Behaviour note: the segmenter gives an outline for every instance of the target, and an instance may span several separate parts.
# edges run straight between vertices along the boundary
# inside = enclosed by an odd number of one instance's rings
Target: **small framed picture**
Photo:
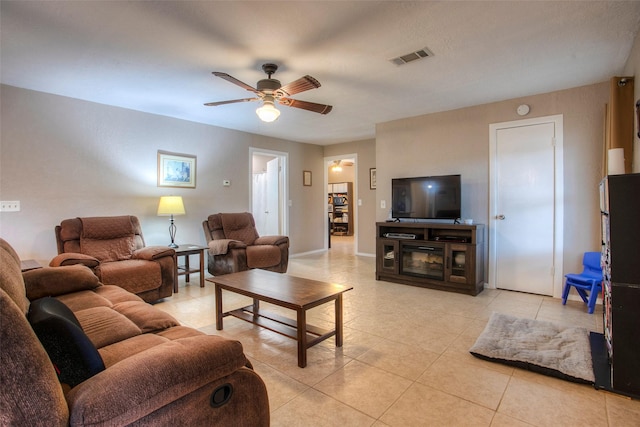
[[[312,184],[312,172],[310,171],[303,171],[303,185],[306,186],[311,186]]]
[[[376,171],[376,168],[370,168],[370,189],[374,190],[375,189],[377,188]]]
[[[196,156],[178,153],[174,153],[158,150],[158,176],[157,187],[171,187],[192,188],[196,188]]]

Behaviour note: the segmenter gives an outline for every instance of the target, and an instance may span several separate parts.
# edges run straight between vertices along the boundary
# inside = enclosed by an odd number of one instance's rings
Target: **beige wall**
[[[291,246],[292,254],[322,249],[325,199],[323,186],[302,187],[302,170],[311,170],[316,177],[323,174],[323,147],[281,140],[170,118],[2,85],[1,89],[0,194],[3,200],[21,200],[21,212],[0,213],[0,235],[11,243],[22,258],[32,258],[46,262],[56,254],[54,228],[62,219],[79,216],[134,214],[140,218],[147,244],[169,244],[168,218],[155,216],[160,195],[181,195],[184,200],[187,215],[176,217],[177,231],[176,240],[180,243],[205,243],[201,223],[209,214],[225,211],[243,211],[249,209],[248,181],[250,174],[249,148],[254,147],[284,152],[289,154],[289,198],[292,204],[289,209]],[[157,150],[197,155],[197,189],[157,188]],[[231,187],[222,187],[223,178],[231,180]]]
[[[598,84],[539,95],[383,123],[376,127],[377,190],[376,207],[382,200],[386,201],[387,209],[377,208],[375,217],[379,221],[386,220],[391,194],[391,178],[398,177],[452,174],[462,174],[462,218],[474,218],[477,223],[488,224],[489,206],[489,124],[520,120],[515,108],[522,103],[530,105],[531,111],[526,118],[563,114],[564,123],[564,216],[564,272],[574,271],[579,268],[583,251],[600,249],[600,232],[598,194],[602,160],[603,128],[605,108],[608,98],[608,82]],[[485,280],[489,277],[485,268]]]
[[[356,206],[356,218],[355,223],[357,243],[357,253],[361,255],[367,255],[371,256],[375,255],[375,190],[371,190],[369,186],[369,168],[376,168],[376,141],[372,139],[325,146],[324,149],[324,156],[329,158],[344,155],[356,154],[357,156],[354,171],[348,173],[358,173],[353,179],[356,202],[360,199],[362,205]],[[339,182],[338,177],[332,176],[329,182]]]

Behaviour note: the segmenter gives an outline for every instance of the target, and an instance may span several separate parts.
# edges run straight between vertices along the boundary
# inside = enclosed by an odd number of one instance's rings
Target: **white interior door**
[[[279,199],[280,193],[280,184],[279,180],[280,162],[277,157],[267,163],[266,182],[267,180],[266,191],[266,205],[264,230],[261,230],[261,235],[280,235],[280,216],[279,209],[280,203]]]
[[[531,119],[492,129],[492,209],[491,216],[493,244],[490,280],[498,288],[552,296],[556,293],[557,279],[558,259],[561,245],[556,245],[559,227],[557,215],[561,210],[558,194],[557,147],[558,124],[552,120],[537,120]]]

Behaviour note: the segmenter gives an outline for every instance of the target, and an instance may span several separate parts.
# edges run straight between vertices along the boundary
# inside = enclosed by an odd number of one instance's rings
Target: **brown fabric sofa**
[[[112,216],[110,217],[90,217],[65,219],[55,229],[58,253],[59,255],[52,260],[50,266],[60,266],[80,263],[92,268],[102,283],[119,286],[137,295],[149,303],[172,295],[176,276],[175,250],[164,246],[150,246],[146,247],[138,218],[134,216]]]
[[[239,342],[205,334],[179,324],[174,318],[119,287],[101,284],[88,267],[78,265],[39,269],[21,273],[19,258],[11,246],[0,238],[0,362],[2,366],[0,377],[0,426],[114,426],[137,425],[172,426],[269,426],[269,407],[266,389],[262,380],[251,368]],[[99,367],[75,384],[71,385],[60,383],[70,371],[82,372],[83,363],[68,363],[75,360],[70,350],[80,341],[84,350],[95,353]],[[37,310],[50,303],[70,311],[70,315]],[[59,345],[68,339],[56,326],[67,325],[65,331],[76,331],[72,345]],[[82,329],[69,320],[68,315],[78,321]],[[85,346],[87,337],[94,347]]]
[[[251,213],[246,212],[242,213],[221,213],[210,215],[207,220],[203,221],[203,228],[208,247],[208,270],[210,274],[217,276],[256,268],[283,273],[287,272],[289,252],[289,238],[285,236],[259,236],[256,228],[254,219]]]

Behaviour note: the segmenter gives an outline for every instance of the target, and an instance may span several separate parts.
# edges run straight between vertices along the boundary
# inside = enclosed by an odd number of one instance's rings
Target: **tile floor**
[[[186,285],[182,277],[179,293],[155,305],[185,323],[209,334],[218,334],[241,341],[246,354],[267,385],[273,426],[598,426],[640,426],[640,401],[597,390],[587,385],[580,385],[477,359],[468,353],[493,311],[525,317],[578,325],[601,332],[601,308],[593,315],[587,314],[585,303],[572,301],[563,307],[559,299],[498,290],[485,290],[475,297],[379,281],[375,281],[375,258],[355,256],[348,237],[332,238],[333,247],[329,252],[290,259],[289,274],[338,283],[350,284],[355,288],[344,295],[345,340],[342,348],[336,349],[332,338],[308,350],[308,367],[298,369],[295,341],[231,317],[225,318],[223,331],[216,331],[213,285],[207,282],[205,288],[199,288],[197,279]],[[333,303],[309,311],[308,322],[319,326],[333,326]],[[224,293],[224,310],[248,304],[249,300],[235,294]]]

